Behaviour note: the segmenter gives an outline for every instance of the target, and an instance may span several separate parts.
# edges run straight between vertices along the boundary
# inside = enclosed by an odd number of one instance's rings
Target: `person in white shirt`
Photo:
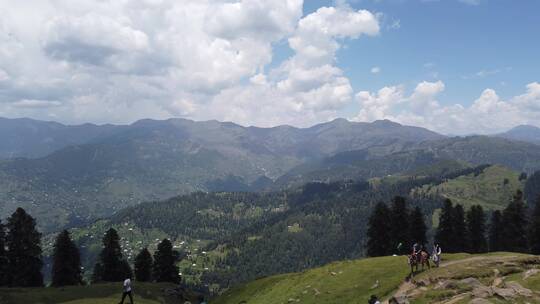
[[[121,302],[119,302],[119,304],[123,304],[126,297],[127,296],[129,296],[130,302],[130,304],[134,304],[132,295],[131,278],[129,277],[125,279],[123,283],[123,292]]]

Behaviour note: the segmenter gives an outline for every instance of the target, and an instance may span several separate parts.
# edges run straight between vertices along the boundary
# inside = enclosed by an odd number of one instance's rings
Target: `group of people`
[[[425,253],[428,257],[432,259],[437,268],[438,267],[441,259],[442,250],[439,244],[437,242],[434,246],[431,255],[428,251],[424,245],[421,245],[417,243],[415,243],[412,248],[412,251],[411,256],[419,260],[422,254]]]
[[[422,255],[426,256],[432,260],[438,268],[441,258],[442,250],[441,246],[437,243],[434,245],[431,255],[425,246],[418,243],[415,243],[412,247],[411,257],[419,262],[422,256]],[[368,301],[368,304],[381,304],[380,300],[373,294]],[[388,303],[398,303],[395,298],[391,298]],[[400,247],[403,244],[398,244],[398,251]]]

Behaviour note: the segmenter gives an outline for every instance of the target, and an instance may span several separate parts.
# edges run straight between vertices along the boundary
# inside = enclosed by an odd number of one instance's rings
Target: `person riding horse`
[[[411,255],[409,257],[409,261],[408,261],[411,268],[411,276],[415,275],[414,274],[414,270],[415,268],[417,272],[419,263],[422,267],[422,271],[423,270],[425,265],[429,268],[430,268],[429,258],[429,254],[425,249],[425,247],[420,245],[416,242],[413,246]]]

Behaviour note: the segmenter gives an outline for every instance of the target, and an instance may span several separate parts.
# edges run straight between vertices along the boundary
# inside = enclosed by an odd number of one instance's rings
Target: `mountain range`
[[[504,133],[498,134],[499,137],[508,138],[506,139],[516,140],[534,143],[536,144],[540,144],[540,128],[535,126],[525,125],[520,125]]]
[[[402,125],[386,120],[364,123],[338,119],[308,128],[281,126],[270,128],[245,127],[229,122],[207,121],[199,122],[183,119],[155,120],[141,120],[129,125],[91,125],[68,126],[57,123],[23,119],[0,119],[0,158],[0,217],[8,216],[18,205],[26,208],[40,220],[41,228],[47,231],[88,223],[100,217],[107,217],[121,209],[145,201],[159,200],[181,194],[197,191],[249,191],[290,187],[313,181],[327,181],[347,179],[363,179],[407,172],[444,163],[457,167],[488,163],[501,164],[518,171],[531,172],[540,168],[540,146],[535,144],[533,127],[521,137],[522,132],[512,131],[496,136],[448,137],[423,128]]]

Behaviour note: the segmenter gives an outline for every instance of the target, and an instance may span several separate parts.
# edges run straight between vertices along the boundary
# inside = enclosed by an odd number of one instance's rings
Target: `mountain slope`
[[[527,125],[522,125],[514,128],[506,132],[496,135],[496,136],[508,139],[528,142],[536,144],[540,144],[540,128],[535,126]]]
[[[0,159],[9,159],[22,157],[33,158],[45,156],[53,152],[71,145],[77,145],[86,143],[106,137],[123,130],[124,126],[86,124],[73,126],[69,126],[54,122],[41,121],[23,118],[19,119],[14,119],[0,118]]]
[[[299,186],[309,182],[318,181],[329,182],[343,180],[359,180],[396,174],[401,175],[417,175],[422,176],[421,171],[425,171],[429,169],[429,175],[448,172],[455,171],[469,167],[466,163],[436,157],[433,153],[420,150],[403,151],[385,155],[375,154],[368,150],[355,150],[338,153],[332,156],[318,160],[304,163],[294,168],[276,180],[274,184],[274,189],[279,189],[284,187]]]
[[[531,172],[540,169],[540,146],[529,143],[512,141],[507,139],[484,136],[470,136],[468,137],[456,137],[439,140],[420,143],[413,149],[419,149],[433,153],[435,157],[446,159],[451,159],[459,161],[463,161],[474,165],[487,164],[500,164],[521,172]]]
[[[275,179],[294,167],[306,161],[346,150],[375,146],[378,150],[393,151],[427,140],[443,137],[428,130],[386,122],[356,123],[338,120],[304,129],[283,126],[274,128],[247,128],[235,124],[213,121],[197,122],[181,119],[171,119],[166,121],[145,120],[117,129],[107,136],[97,136],[85,144],[68,146],[41,158],[6,160],[0,161],[0,218],[8,215],[20,205],[39,218],[43,229],[50,231],[60,227],[84,224],[98,217],[108,216],[126,206],[134,205],[144,201],[163,199],[176,195],[201,190],[205,191],[222,190],[246,190],[264,187],[269,184],[268,178]]]
[[[517,303],[538,302],[540,294],[536,292],[540,286],[540,275],[536,268],[540,265],[540,257],[518,254],[496,253],[481,255],[444,255],[441,267],[422,272],[409,283],[404,282],[410,271],[404,256],[384,257],[338,262],[303,272],[280,275],[260,279],[234,288],[209,303],[215,304],[252,303],[252,304],[303,303],[366,303],[371,295],[377,295],[381,300],[394,296],[402,303],[475,303],[470,301],[476,299],[486,299],[499,303],[500,299]],[[528,277],[524,279],[526,272]]]
[[[520,179],[520,173],[499,165],[494,165],[485,168],[480,172],[476,172],[450,179],[438,185],[426,185],[412,190],[410,195],[419,197],[430,196],[434,197],[439,196],[451,199],[454,203],[463,205],[466,209],[473,205],[480,205],[486,210],[503,209],[511,200],[517,190],[523,190],[525,181]]]

